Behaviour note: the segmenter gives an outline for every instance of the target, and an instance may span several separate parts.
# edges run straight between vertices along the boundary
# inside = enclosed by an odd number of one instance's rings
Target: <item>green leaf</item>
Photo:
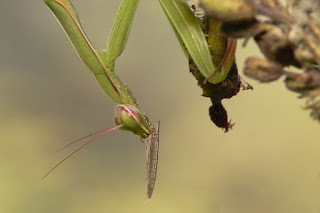
[[[197,66],[201,73],[205,78],[209,77],[216,68],[212,62],[211,57],[206,39],[199,23],[197,19],[193,13],[190,9],[187,3],[176,0],[159,0],[160,3],[164,11],[178,38],[179,42],[184,44],[193,60]],[[212,78],[208,81],[212,83]]]

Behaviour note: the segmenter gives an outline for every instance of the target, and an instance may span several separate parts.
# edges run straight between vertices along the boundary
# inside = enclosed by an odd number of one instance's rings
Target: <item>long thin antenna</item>
[[[117,129],[123,125],[118,125],[120,126],[116,126],[106,129],[106,131],[100,134],[84,144],[70,154],[62,160],[57,164],[49,171],[43,176],[42,180],[44,179],[55,169],[66,160],[80,150],[86,146],[100,137],[108,133],[109,132],[114,130]]]
[[[105,128],[107,129],[103,129],[90,134],[86,136],[80,138],[74,141],[70,142],[64,146],[57,150],[55,151],[57,152],[61,151],[66,148],[75,143],[89,137],[101,132],[107,131],[109,128]]]

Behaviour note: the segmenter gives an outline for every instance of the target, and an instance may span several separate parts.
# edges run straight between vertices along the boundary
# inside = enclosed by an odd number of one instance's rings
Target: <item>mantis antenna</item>
[[[86,136],[80,138],[76,140],[69,143],[57,150],[55,151],[58,152],[59,152],[72,145],[73,144],[82,140],[89,137],[101,132],[107,131],[109,128],[105,128],[107,129],[103,129],[90,134]]]
[[[103,131],[105,132],[103,132],[89,141],[84,144],[67,156],[58,163],[43,176],[42,180],[44,179],[54,170],[66,160],[76,153],[89,144],[102,136],[108,133],[121,127],[123,125],[118,125],[120,126],[116,126],[102,130],[96,132],[84,137],[70,143],[64,147],[62,149],[82,139],[83,139],[100,132]]]

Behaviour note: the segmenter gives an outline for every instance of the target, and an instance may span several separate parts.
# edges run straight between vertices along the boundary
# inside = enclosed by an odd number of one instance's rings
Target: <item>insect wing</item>
[[[158,124],[152,126],[151,131],[151,133],[147,140],[146,147],[146,168],[147,188],[147,193],[148,199],[150,199],[152,195],[154,188],[156,179],[157,169],[158,160],[159,144],[159,132],[160,122],[158,122]]]

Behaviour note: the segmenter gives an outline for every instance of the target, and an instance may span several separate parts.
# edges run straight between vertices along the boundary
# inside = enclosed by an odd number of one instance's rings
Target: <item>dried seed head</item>
[[[294,57],[294,52],[293,47],[286,34],[286,29],[277,28],[273,28],[263,32],[262,32],[255,36],[255,39],[258,44],[261,51],[267,58],[282,65],[282,66],[293,65],[299,67],[300,65],[296,60]]]
[[[305,64],[311,64],[315,62],[315,57],[312,51],[308,46],[304,44],[301,44],[295,49],[294,54],[295,57],[300,63]]]
[[[230,122],[232,121],[228,122],[228,119],[227,112],[221,103],[221,101],[217,102],[213,102],[212,105],[209,109],[209,115],[211,119],[216,125],[217,126],[225,130],[225,133],[235,125]]]
[[[247,0],[236,0],[238,1],[232,0],[200,0],[199,5],[201,7],[205,10],[206,14],[207,15],[211,16],[220,21],[225,22],[231,22],[236,21],[249,20],[253,18],[256,12],[256,11],[252,4]]]
[[[227,35],[231,37],[236,38],[248,37],[254,34],[258,29],[259,25],[256,19],[248,19],[250,20],[245,20],[229,22],[223,22],[221,26],[221,31],[222,31]]]
[[[315,79],[313,74],[311,73],[313,72],[306,72],[308,73],[296,74],[292,74],[285,79],[286,87],[290,90],[292,91],[301,93],[301,94],[302,97],[306,97],[311,94],[309,93],[319,87],[319,79]],[[315,71],[315,75],[317,75],[316,73]]]
[[[255,79],[260,81],[261,82],[269,82],[274,81],[281,77],[283,73],[281,66],[278,65],[269,61],[268,61],[254,57],[250,57],[245,60],[244,74],[247,76]]]

